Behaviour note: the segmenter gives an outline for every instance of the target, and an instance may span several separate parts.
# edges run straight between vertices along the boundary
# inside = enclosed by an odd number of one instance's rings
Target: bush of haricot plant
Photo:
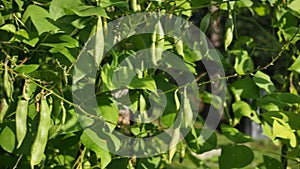
[[[263,163],[256,164],[258,168],[274,169],[299,166],[300,106],[299,86],[300,62],[299,50],[300,38],[300,0],[289,0],[285,1],[275,0],[256,1],[252,0],[229,1],[221,0],[212,1],[190,0],[156,0],[152,1],[122,0],[43,0],[31,1],[27,0],[0,0],[0,156],[0,168],[142,168],[164,168],[178,159],[172,157],[190,158],[195,166],[209,167],[199,159],[198,155],[213,149],[222,149],[218,161],[219,168],[225,169],[234,168],[242,168],[252,163],[256,149],[252,149],[247,143],[254,140],[236,129],[242,118],[249,118],[263,127],[263,134],[281,148],[281,153],[274,156],[262,155]],[[110,73],[126,55],[145,48],[160,46],[181,58],[198,79],[201,100],[206,106],[220,104],[224,105],[224,117],[226,121],[220,128],[221,134],[225,135],[231,142],[219,147],[215,133],[203,143],[199,135],[203,121],[200,115],[205,109],[201,109],[196,125],[191,127],[193,132],[189,133],[176,147],[165,153],[152,157],[145,158],[123,157],[112,154],[104,150],[88,137],[78,121],[74,108],[80,106],[72,102],[72,72],[78,56],[88,39],[99,31],[108,32],[106,25],[115,19],[138,12],[158,12],[176,15],[191,21],[209,37],[216,36],[220,43],[218,47],[226,76],[218,78],[227,80],[226,100],[220,103],[211,103],[213,96],[209,91],[210,84],[214,82],[207,78],[205,73],[200,71],[201,65],[197,53],[187,49],[170,37],[162,37],[148,34],[135,36],[123,41],[110,51],[102,61],[98,72],[97,89],[100,98],[109,101],[99,104],[99,108],[110,112],[112,117],[106,117],[117,124],[120,117],[115,104],[111,104],[112,96],[106,96],[110,84],[107,79],[112,78]],[[174,87],[181,88],[168,76],[156,70],[142,72],[139,83],[130,85],[131,101],[139,103],[135,109],[148,109],[149,90],[162,85],[162,91],[167,93],[167,99],[179,101]],[[155,123],[146,125],[137,123],[132,126],[113,125],[121,132],[131,135],[138,135],[144,137],[161,132],[159,124]],[[171,119],[162,117],[164,123],[171,126],[176,115],[177,102],[172,100],[166,108]]]

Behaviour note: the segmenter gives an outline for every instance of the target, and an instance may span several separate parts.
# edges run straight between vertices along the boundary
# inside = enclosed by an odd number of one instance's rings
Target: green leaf
[[[261,16],[265,16],[269,14],[270,12],[269,6],[268,6],[261,4],[260,6],[254,7],[254,11],[258,14],[257,15]]]
[[[294,11],[298,13],[300,16],[300,0],[296,0],[292,1],[289,5],[288,3],[288,8],[289,8]]]
[[[241,1],[237,1],[236,4],[237,6],[241,8],[242,7],[251,7],[253,4],[254,3],[250,0],[239,0]]]
[[[286,111],[270,111],[262,114],[262,116],[265,120],[266,121],[271,125],[273,124],[274,120],[275,119],[279,119],[283,122],[287,124],[289,124],[290,127],[295,130],[300,130],[300,115],[294,112]]]
[[[92,19],[93,18],[79,18],[75,20],[70,23],[75,27],[79,29],[83,29],[84,28],[89,24],[90,24],[90,23]]]
[[[254,155],[251,149],[246,146],[242,145],[227,145],[222,147],[221,155],[219,158],[219,168],[222,169],[240,168],[244,167],[248,165],[253,161],[254,157]]]
[[[103,116],[104,120],[105,120],[112,123],[108,124],[107,122],[107,124],[112,131],[116,126],[115,124],[117,124],[119,116],[119,111],[117,105],[117,103],[113,102],[112,98],[107,95],[103,94],[101,94],[97,96],[97,100],[99,111],[101,116]]]
[[[238,130],[237,129],[227,125],[223,124],[221,126],[221,130],[224,135],[230,140],[236,143],[244,143],[248,142],[253,141],[250,136],[248,136],[242,133]]]
[[[206,91],[205,91],[201,93],[200,97],[203,102],[211,105],[215,108],[218,109],[220,109],[220,105],[222,105],[222,101],[220,97],[216,95],[214,95]]]
[[[260,71],[259,71],[254,75],[253,79],[256,85],[261,88],[265,90],[267,93],[271,93],[275,91],[275,87],[273,83],[268,75]]]
[[[3,25],[1,28],[0,26],[0,30],[4,30],[11,33],[15,33],[16,32],[16,28],[15,25],[11,24],[7,24]]]
[[[64,1],[60,0],[53,0],[50,5],[49,10],[51,17],[54,20],[56,20],[61,17],[67,14],[67,11],[66,13],[65,9],[70,8],[74,6],[79,5],[79,1],[75,0],[62,0]]]
[[[282,163],[276,159],[272,158],[273,157],[265,156],[264,154],[263,159],[264,163],[263,163],[266,168],[267,169],[283,169]]]
[[[211,18],[211,13],[207,13],[203,18],[201,21],[200,25],[200,29],[204,34],[206,32],[209,27]]]
[[[125,157],[120,157],[122,158],[116,158],[111,161],[107,167],[107,169],[129,169],[127,168],[129,161],[129,159]]]
[[[190,2],[188,2],[184,0],[175,0],[175,1],[176,4],[180,4],[180,6],[177,6],[182,10],[178,10],[180,11],[180,14],[185,15],[188,17],[191,17],[192,13],[191,6]]]
[[[206,6],[211,4],[213,2],[210,0],[200,0],[202,1],[196,0],[191,0],[191,6],[194,8],[199,8],[206,7]]]
[[[123,7],[128,7],[128,3],[127,0],[101,0],[100,3],[100,7],[105,8],[110,6]]]
[[[274,120],[273,125],[273,136],[276,137],[282,138],[285,139],[289,139],[290,141],[290,143],[291,147],[295,148],[297,144],[297,140],[296,135],[295,135],[293,130],[287,125],[280,124],[278,121],[279,120]]]
[[[20,11],[21,11],[24,4],[24,1],[20,0],[15,0],[15,1],[18,6]]]
[[[300,105],[300,96],[290,93],[274,93],[267,95],[260,99],[259,101],[259,105],[262,106],[268,105],[272,104],[280,107],[283,108],[287,106]]]
[[[58,73],[50,70],[37,70],[30,73],[31,78],[32,77],[35,78],[48,82],[54,83],[59,81],[60,80],[57,74]]]
[[[114,70],[109,64],[105,64],[102,69],[101,71],[102,83],[103,87],[103,91],[111,91],[115,89],[116,89],[116,88],[113,82],[112,83],[112,78],[114,74]]]
[[[55,47],[49,50],[49,52],[54,53],[60,53],[64,55],[71,63],[74,63],[76,59],[74,57],[70,51],[70,50],[63,46],[63,44],[55,44]]]
[[[74,109],[73,109],[66,111],[66,117],[65,124],[64,122],[59,132],[62,134],[74,133],[74,132],[82,130],[82,127],[78,120],[77,115]]]
[[[15,71],[19,73],[22,73],[27,74],[33,72],[38,69],[40,65],[34,64],[30,64],[28,65],[21,65],[14,68]]]
[[[156,88],[156,83],[153,78],[149,77],[140,78],[134,77],[129,86],[130,89],[139,89],[148,90],[154,92],[156,92],[157,86]]]
[[[283,34],[286,40],[292,41],[290,42],[293,44],[299,41],[300,39],[300,33],[299,29],[300,29],[298,26],[291,26],[289,27],[288,27],[283,30]]]
[[[6,151],[10,153],[12,153],[15,148],[15,134],[7,125],[2,131],[0,135],[0,146]]]
[[[247,73],[248,71],[252,71],[254,69],[254,65],[252,60],[249,56],[247,51],[243,50],[235,50],[230,52],[236,54],[234,68],[238,74],[242,74],[240,75]]]
[[[231,91],[235,94],[241,97],[242,98],[251,99],[255,99],[259,97],[260,95],[258,86],[256,86],[253,80],[254,79],[248,78],[250,77],[246,77],[244,78],[238,79],[237,81],[233,82],[230,86]]]
[[[257,123],[261,123],[260,122],[259,118],[257,114],[254,110],[252,110],[249,104],[243,101],[236,101],[236,102],[232,104],[232,108],[234,113],[235,123],[235,124],[240,122],[241,118],[244,116],[249,118]]]
[[[1,25],[5,24],[5,20],[0,12],[0,25]]]
[[[89,6],[84,4],[79,0],[53,0],[50,5],[50,9],[49,9],[51,17],[53,20],[57,20],[57,19],[62,17],[65,15],[71,15],[75,14],[83,17],[96,15],[99,16],[108,17],[106,14],[105,10],[101,7]]]
[[[25,23],[30,16],[32,22],[36,28],[38,32],[39,36],[40,35],[45,32],[56,31],[60,30],[59,29],[59,28],[52,24],[49,20],[51,17],[49,13],[44,9],[38,6],[34,5],[29,5],[31,6],[28,6],[23,16],[22,21],[23,22]]]
[[[106,14],[105,10],[104,9],[100,7],[88,6],[78,6],[78,7],[70,9],[72,11],[77,15],[83,17],[94,16],[92,15],[100,16],[104,17],[109,18]]]
[[[294,63],[288,68],[288,70],[293,71],[294,71],[300,74],[300,56],[298,56]]]
[[[139,169],[150,169],[159,168],[159,165],[161,161],[161,157],[159,156],[153,156],[155,157],[142,158],[138,158],[136,164],[136,168]]]
[[[95,133],[88,129],[84,131],[80,138],[83,145],[95,152],[98,158],[100,158],[101,162],[101,169],[107,168],[106,167],[112,160],[112,158],[109,152],[101,148],[102,147],[98,144],[106,144],[106,141],[99,138]],[[92,138],[92,139],[90,138],[91,136]],[[87,134],[88,133],[90,134]]]
[[[205,139],[203,135],[203,133],[208,132],[213,132],[208,129],[204,129],[208,131],[204,131],[201,129],[195,128],[191,128],[193,129],[186,135],[185,139],[189,148],[194,152],[198,154],[200,154],[214,149],[217,145],[217,137],[215,132],[212,133],[212,135],[208,137],[210,138]]]
[[[29,34],[26,30],[22,29],[19,29],[21,30],[18,30],[15,34],[16,41],[22,42],[29,45],[33,47],[36,45],[39,40],[38,36],[36,32],[29,32]]]

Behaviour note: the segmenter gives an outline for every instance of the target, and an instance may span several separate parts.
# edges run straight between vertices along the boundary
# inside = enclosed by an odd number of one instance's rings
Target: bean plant
[[[299,168],[300,162],[300,93],[300,0],[112,0],[0,0],[0,168],[131,168],[143,169],[162,168],[171,168],[187,159],[191,162],[187,168],[219,168],[223,169],[252,167],[270,169]],[[189,23],[181,31],[190,30],[191,26],[201,31],[201,36],[193,45],[199,47],[200,51],[191,48],[188,43],[176,36],[172,37],[163,34],[166,23],[150,22],[150,18],[141,18],[134,20],[129,20],[127,24],[117,25],[113,31],[109,26],[116,20],[139,13],[156,13],[170,17],[177,17]],[[163,144],[167,144],[167,151],[144,157],[117,154],[102,147],[106,144],[120,150],[127,144],[113,134],[113,130],[128,137],[143,138],[155,137],[171,127],[175,127],[165,143],[157,143],[157,147],[150,149],[145,145],[140,145],[145,152],[149,152]],[[255,151],[261,151],[250,145],[256,141],[239,128],[245,119],[250,120],[260,126],[267,142],[280,148],[280,152],[269,152],[257,157]],[[150,33],[137,34],[121,40],[102,55],[100,53],[115,39],[109,38],[112,31],[117,35],[112,38],[123,36],[125,28],[145,23],[151,23],[155,29]],[[166,104],[158,119],[145,123],[130,118],[139,116],[133,112],[144,112],[150,108],[152,104],[160,105],[160,93],[164,94]],[[146,49],[148,53],[140,53],[151,57],[144,65],[154,64],[153,68],[145,69],[141,63],[129,83],[125,83],[127,77],[131,77],[132,71],[122,65],[128,57],[140,63],[134,55]],[[209,116],[209,108],[222,113],[222,118],[217,128],[207,138],[201,134],[205,129],[205,121]],[[89,106],[85,104],[85,100],[89,101],[89,95],[80,94],[80,88],[89,88],[90,81],[94,84],[92,90],[96,95],[97,108],[102,114],[89,114]],[[215,166],[211,166],[200,155],[213,150],[221,150]],[[175,83],[177,76],[186,79],[188,74],[193,74],[194,81],[184,84]],[[173,61],[157,62],[164,57],[163,51],[170,52]],[[89,77],[84,71],[89,72],[94,63],[97,64],[94,79]],[[224,75],[214,74],[210,76],[208,72],[223,66]],[[121,100],[125,94],[130,102],[126,106],[118,104],[116,100]],[[174,71],[175,77],[169,72],[156,68],[159,63]],[[105,125],[94,126],[97,119],[104,121]],[[221,136],[230,141],[225,144],[219,144]],[[211,89],[215,84],[221,90],[214,93]],[[82,67],[78,64],[83,57],[87,64]],[[81,104],[75,96],[86,96]],[[97,59],[90,61],[89,56],[91,52]],[[176,59],[180,60],[183,64],[175,65]],[[195,123],[188,123],[191,117],[195,119]],[[187,120],[177,122],[177,118]],[[205,63],[209,63],[210,67],[205,67]],[[116,76],[121,80],[116,83]],[[225,93],[224,98],[218,93]],[[215,55],[220,61],[214,60]],[[192,98],[193,93],[198,98]],[[90,130],[92,125],[96,130]],[[261,157],[259,162],[254,160]]]

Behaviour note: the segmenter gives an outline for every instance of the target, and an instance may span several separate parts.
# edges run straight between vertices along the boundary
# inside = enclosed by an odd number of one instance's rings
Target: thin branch
[[[23,156],[24,155],[20,155],[16,163],[13,168],[13,169],[17,169],[17,167],[19,163]]]
[[[44,90],[48,92],[52,95],[56,97],[66,103],[78,109],[85,115],[93,119],[95,119],[100,120],[114,125],[118,125],[110,121],[103,119],[103,117],[96,116],[92,115],[82,108],[81,106],[74,103],[66,99],[52,90],[40,84],[34,79],[30,77],[29,76],[24,74],[20,74],[16,72],[12,69],[10,69],[11,72],[16,75],[24,79],[31,80],[29,81],[35,84],[35,85]]]
[[[271,62],[266,65],[262,67],[260,67],[252,71],[248,72],[244,74],[237,74],[237,73],[235,74],[226,76],[213,79],[198,84],[199,86],[207,84],[212,83],[219,80],[225,80],[223,79],[227,80],[231,78],[237,77],[241,78],[240,77],[248,76],[251,75],[251,76],[255,73],[259,71],[268,69],[270,66],[274,65],[274,64],[282,55],[284,51],[286,51],[291,43],[292,40],[290,41],[284,45],[283,46],[280,51],[271,61]]]

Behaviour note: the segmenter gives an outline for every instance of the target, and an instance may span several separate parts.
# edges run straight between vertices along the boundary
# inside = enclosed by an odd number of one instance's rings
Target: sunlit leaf
[[[242,51],[239,50],[235,51],[230,51],[235,54],[236,54],[234,68],[238,74],[244,74],[248,72],[253,70],[254,69],[254,65],[252,60],[249,56],[247,51],[241,50]]]
[[[299,17],[300,15],[300,0],[295,0],[293,1],[289,4],[288,5],[289,8],[294,11],[298,13]]]
[[[28,6],[23,16],[22,21],[25,23],[28,19],[30,17],[32,22],[36,28],[39,34],[41,34],[45,32],[56,31],[60,29],[49,21],[51,17],[49,13],[44,9],[43,8],[36,5],[31,5],[29,6]]]
[[[249,118],[253,120],[258,123],[260,123],[260,121],[257,114],[254,110],[252,110],[249,104],[243,101],[238,101],[232,104],[232,108],[234,113],[234,116],[236,123],[239,123],[242,117],[244,117],[244,116]]]
[[[294,63],[287,69],[293,71],[294,71],[298,73],[300,73],[300,56],[298,56]]]
[[[6,126],[1,132],[0,137],[0,146],[6,151],[12,153],[15,148],[15,144],[16,140],[15,134],[10,127]]]
[[[31,64],[27,65],[22,65],[15,67],[15,71],[17,71],[19,73],[23,73],[27,74],[32,72],[38,69],[40,65],[34,64]]]
[[[266,74],[260,71],[256,72],[253,78],[254,81],[257,86],[263,89],[268,93],[271,93],[275,91],[275,87],[269,76],[269,75]]]
[[[279,120],[274,120],[273,125],[273,136],[276,137],[282,138],[285,139],[289,139],[290,141],[290,143],[291,147],[295,147],[297,144],[297,139],[292,129],[288,127],[287,126],[287,125],[284,126],[277,121]]]

